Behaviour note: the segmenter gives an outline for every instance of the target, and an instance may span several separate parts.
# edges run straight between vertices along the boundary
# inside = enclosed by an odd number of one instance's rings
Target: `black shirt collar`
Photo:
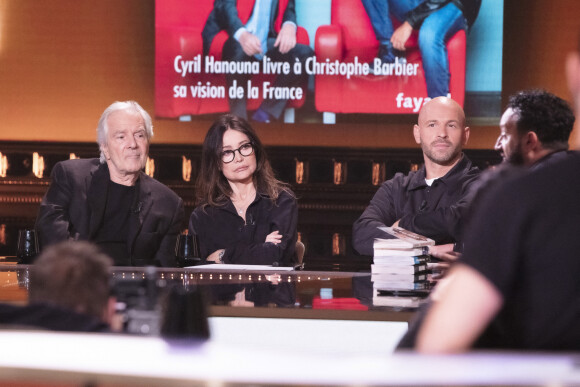
[[[447,172],[444,176],[436,179],[447,185],[450,185],[456,182],[459,177],[463,176],[467,169],[469,169],[471,162],[464,153],[462,154],[461,159],[455,164],[451,170]],[[421,168],[415,173],[411,177],[411,179],[407,190],[409,191],[421,188],[423,188],[428,185],[425,180],[426,178],[426,174],[425,165],[423,164]]]

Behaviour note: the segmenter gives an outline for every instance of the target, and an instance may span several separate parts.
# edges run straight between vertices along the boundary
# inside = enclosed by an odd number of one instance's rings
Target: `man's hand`
[[[279,49],[280,53],[284,54],[288,52],[295,47],[296,43],[296,28],[293,24],[289,23],[285,23],[282,27],[278,35],[274,44],[274,47],[277,47]]]
[[[401,51],[405,51],[405,44],[409,38],[414,28],[406,21],[394,31],[390,40],[392,44],[394,49]]]
[[[439,245],[433,246],[429,246],[429,254],[434,257],[448,262],[452,262],[457,260],[461,254],[457,252],[453,251],[455,245],[450,243],[450,244]]]
[[[246,31],[241,34],[239,38],[239,42],[243,50],[246,55],[251,56],[262,53],[261,43],[258,37],[251,33]]]

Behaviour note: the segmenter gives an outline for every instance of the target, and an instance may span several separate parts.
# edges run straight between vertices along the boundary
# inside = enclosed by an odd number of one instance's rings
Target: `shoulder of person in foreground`
[[[462,258],[449,274],[446,285],[438,294],[438,299],[427,316],[418,336],[417,350],[427,352],[456,352],[465,351],[473,345],[502,307],[505,299],[510,296],[514,281],[522,279],[518,266],[520,254],[526,243],[525,235],[522,236],[523,223],[544,221],[536,212],[538,203],[552,200],[553,190],[559,190],[570,182],[566,177],[572,171],[580,168],[580,157],[568,159],[537,171],[520,170],[495,183],[484,195],[477,207],[467,233],[466,249]],[[550,182],[550,189],[537,189],[538,185],[545,185]],[[451,337],[447,332],[455,332]],[[515,209],[522,214],[515,214]]]
[[[68,309],[42,303],[31,303],[33,304],[23,306],[15,305],[0,304],[0,325],[7,327],[16,329],[25,328],[32,328],[55,331],[84,332],[111,332],[110,326],[99,319],[89,315],[78,313]]]

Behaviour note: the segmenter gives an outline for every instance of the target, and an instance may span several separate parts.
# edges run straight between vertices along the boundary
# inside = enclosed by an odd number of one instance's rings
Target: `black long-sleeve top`
[[[432,185],[428,186],[425,180],[426,174],[424,166],[415,172],[411,172],[406,176],[401,173],[396,174],[393,178],[383,183],[372,199],[369,205],[353,226],[353,247],[359,254],[373,256],[373,239],[389,237],[377,227],[391,226],[399,219],[399,226],[435,240],[437,244],[452,243],[459,241],[463,225],[463,219],[470,203],[475,193],[475,182],[480,172],[464,154],[462,159],[444,176],[433,181]]]
[[[295,246],[297,238],[297,221],[298,215],[296,199],[287,192],[282,191],[275,203],[266,195],[258,194],[246,211],[246,222],[237,214],[234,204],[229,200],[221,207],[203,206],[197,207],[191,215],[189,225],[189,232],[198,236],[201,258],[205,259],[216,250],[225,249],[223,259],[224,263],[241,264],[251,264],[289,266],[295,262]],[[280,244],[265,243],[266,236],[276,230],[283,236]]]

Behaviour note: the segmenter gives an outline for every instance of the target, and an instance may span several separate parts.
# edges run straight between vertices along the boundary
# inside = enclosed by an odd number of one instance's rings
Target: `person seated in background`
[[[460,29],[466,30],[473,25],[479,12],[482,0],[361,0],[368,15],[376,37],[380,44],[377,58],[371,66],[372,69],[374,64],[393,63],[400,57],[404,55],[405,45],[414,30],[419,30],[418,44],[421,54],[427,89],[427,93],[430,98],[441,96],[448,96],[450,75],[446,42]],[[403,24],[395,29],[391,17],[393,16]]]
[[[567,151],[569,147],[568,141],[574,125],[574,115],[568,104],[563,100],[555,95],[543,90],[532,90],[520,92],[511,96],[507,107],[500,120],[500,134],[494,148],[501,153],[503,160],[511,165],[521,165],[533,168],[557,161],[569,154]]]
[[[189,223],[189,232],[198,236],[201,257],[208,262],[289,266],[294,263],[297,234],[297,204],[295,196],[288,186],[275,178],[264,148],[256,133],[246,120],[229,114],[220,117],[210,128],[203,142],[201,165],[196,184],[197,206],[191,215]]]
[[[147,159],[150,141],[153,135],[152,117],[135,101],[114,102],[105,110],[98,123],[97,138],[101,154],[99,159],[76,159],[59,162],[54,167],[51,174],[52,182],[41,203],[35,226],[37,231],[41,248],[66,240],[87,240],[95,242],[108,255],[113,258],[115,265],[128,266],[156,265],[161,266],[176,266],[175,255],[175,245],[183,220],[183,201],[172,190],[143,172]]]
[[[208,55],[213,39],[221,31],[225,29],[229,36],[223,47],[222,59],[226,61],[243,62],[249,62],[262,61],[265,55],[273,62],[284,62],[293,66],[297,61],[301,62],[303,69],[307,58],[315,56],[312,48],[308,45],[297,43],[297,31],[295,5],[295,0],[288,0],[283,9],[281,2],[277,0],[259,0],[254,2],[251,15],[245,24],[241,20],[238,10],[238,2],[234,0],[215,0],[214,7],[207,20],[202,33],[204,50],[204,55]],[[252,116],[252,120],[266,123],[279,118],[287,104],[288,99],[266,98]],[[281,88],[300,87],[305,87],[309,76],[304,70],[298,74],[291,70],[289,74],[278,74],[273,86]],[[247,95],[240,98],[228,98],[231,113],[247,120]],[[238,87],[246,87],[247,83],[250,78],[250,74],[226,74],[228,88],[232,87],[235,81]],[[280,13],[282,24],[279,31],[275,30],[276,21]]]
[[[507,107],[500,120],[500,134],[494,148],[501,152],[504,162],[498,166],[484,171],[477,182],[477,190],[469,210],[466,223],[469,228],[471,215],[479,203],[481,197],[495,186],[501,184],[512,175],[519,172],[517,167],[524,167],[534,170],[551,164],[568,156],[573,152],[567,152],[569,137],[574,125],[574,115],[568,104],[560,98],[550,93],[541,90],[520,91],[510,97]],[[428,304],[422,305],[410,324],[409,329],[398,345],[397,349],[409,349],[415,346],[417,333],[424,321],[425,315],[434,302],[436,302],[440,293],[439,287],[445,287],[444,283],[432,291]],[[439,282],[451,282],[451,278],[447,277]]]
[[[469,129],[465,124],[465,116],[462,108],[452,99],[445,97],[438,97],[427,102],[421,109],[413,132],[416,142],[421,145],[425,163],[417,172],[411,172],[406,176],[400,173],[383,183],[363,213],[353,225],[353,247],[359,254],[373,256],[373,239],[389,237],[377,227],[398,226],[424,236],[434,239],[439,246],[430,246],[430,254],[438,258],[454,258],[453,244],[459,242],[463,225],[462,218],[469,205],[473,186],[480,172],[462,152],[469,138]]]
[[[580,154],[576,152],[524,174],[515,176],[487,193],[475,210],[474,218],[466,234],[464,256],[451,270],[448,284],[440,292],[438,301],[434,303],[418,333],[416,349],[421,352],[436,353],[461,352],[473,347],[537,350],[580,351],[580,289],[578,282],[580,271],[579,249],[580,185]],[[567,62],[568,83],[576,104],[576,113],[580,112],[580,47],[578,52],[570,53]]]
[[[94,244],[81,241],[67,241],[46,248],[30,268],[29,293],[29,304],[24,306],[0,304],[0,325],[16,328],[32,328],[62,331],[108,332],[115,313],[115,298],[111,296],[110,277],[111,258],[100,252]]]

